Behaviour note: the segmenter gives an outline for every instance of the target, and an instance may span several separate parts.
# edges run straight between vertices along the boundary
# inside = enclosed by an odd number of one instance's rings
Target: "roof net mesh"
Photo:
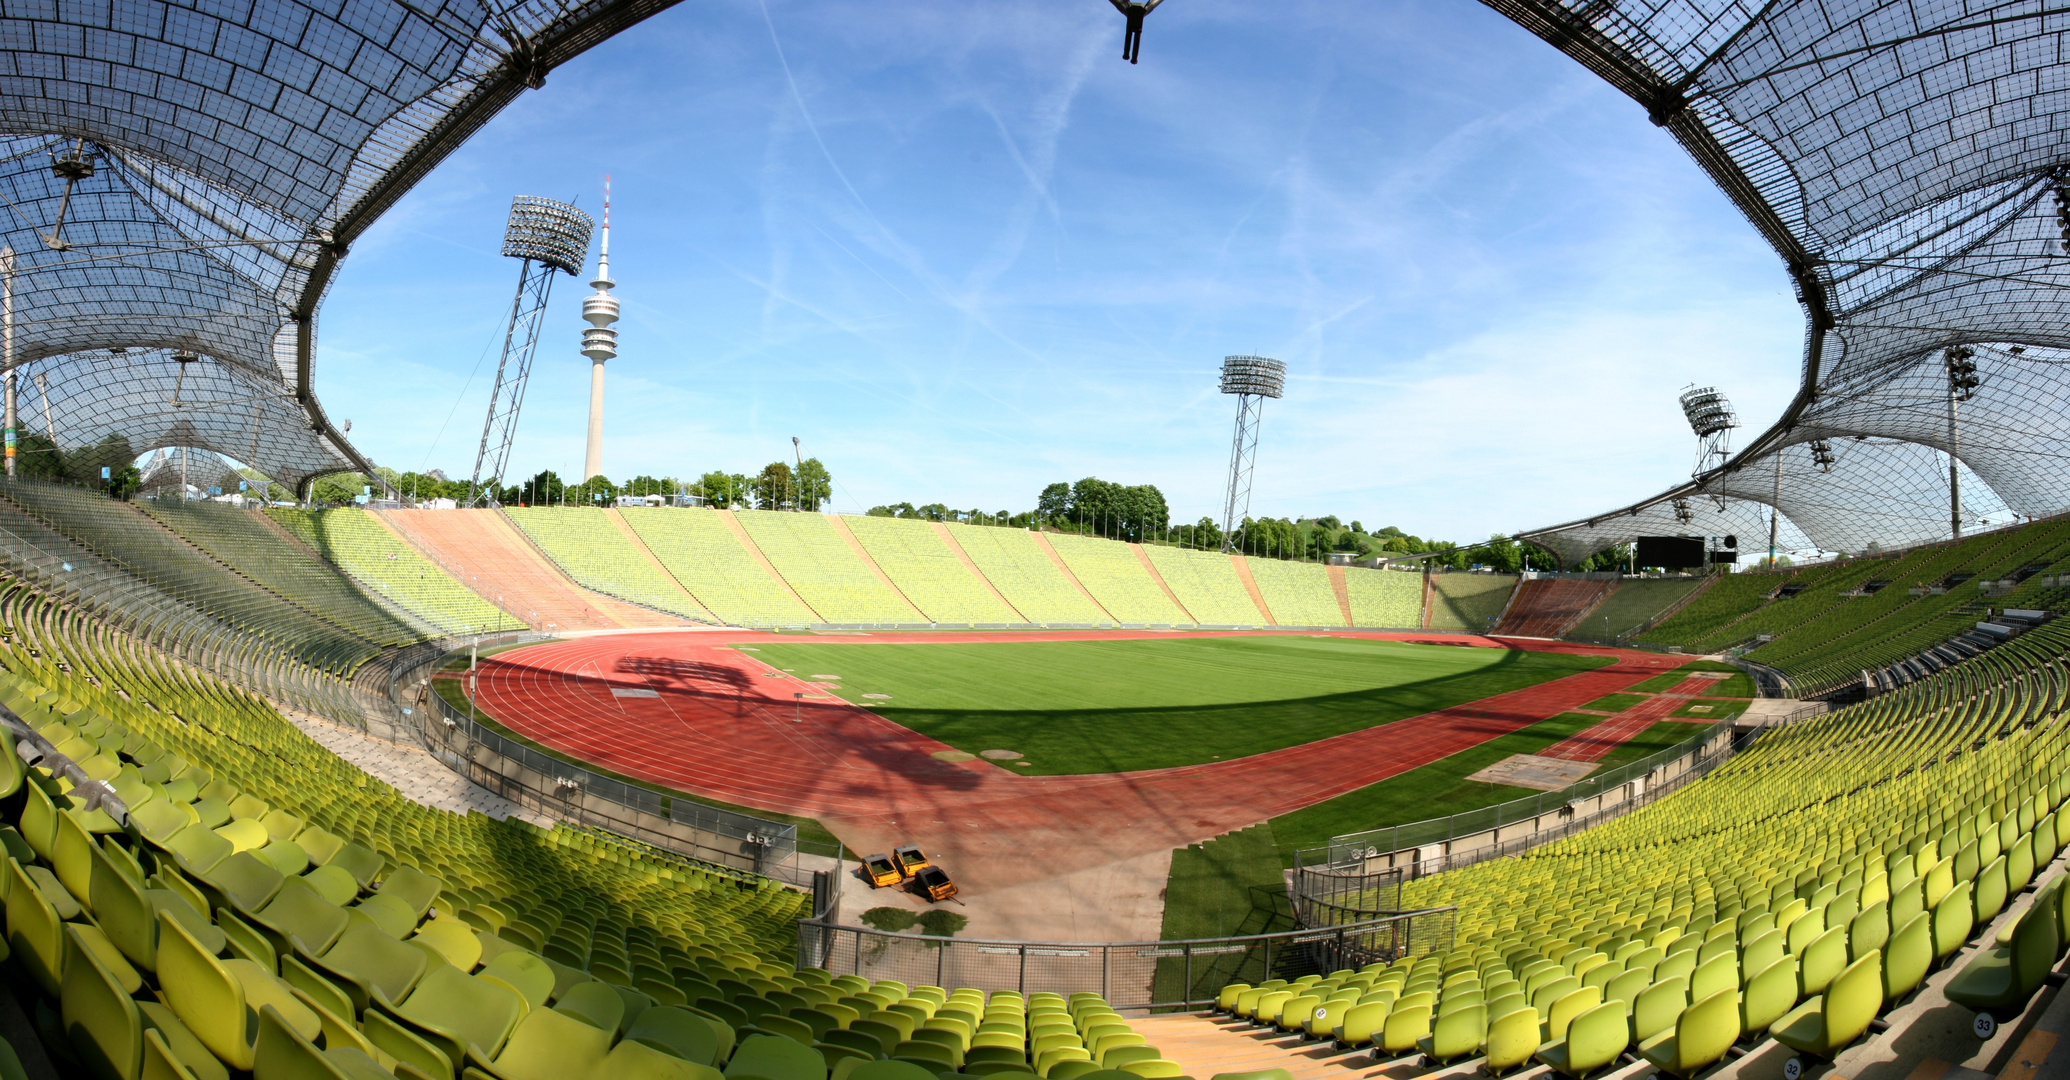
[[[170,3],[143,0],[0,0],[0,242],[13,250],[13,362],[39,376],[37,389],[21,384],[21,430],[39,430],[42,393],[59,439],[122,437],[140,454],[168,444],[200,447],[242,461],[289,485],[365,462],[321,414],[297,357],[312,355],[313,311],[346,244],[444,154],[552,66],[673,0],[536,0],[493,10],[474,0]],[[174,349],[198,354],[183,381],[169,355]]]
[[[1784,416],[1720,469],[1625,509],[1522,534],[1570,560],[1643,535],[1708,533],[1673,516],[1672,504],[1700,492],[1747,503],[1750,517],[1775,504],[1806,548],[1853,552],[1944,539],[1952,532],[1947,453],[1959,456],[1964,526],[2070,512],[2070,261],[2059,216],[2070,185],[2070,16],[2041,2],[1722,2],[1718,0],[1485,0],[1631,94],[1693,154],[1784,258],[1801,291],[1810,321],[1802,385]],[[1946,351],[1971,348],[1981,386],[1951,409]],[[1836,460],[1820,466],[1807,447],[1825,439]]]

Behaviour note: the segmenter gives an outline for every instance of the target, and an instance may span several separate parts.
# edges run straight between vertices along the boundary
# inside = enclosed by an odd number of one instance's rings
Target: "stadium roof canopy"
[[[369,467],[321,409],[310,385],[317,306],[349,244],[423,175],[525,88],[539,86],[553,67],[675,0],[527,0],[495,8],[468,0],[7,0],[0,12],[0,236],[13,251],[13,361],[20,372],[20,426],[70,449],[119,441],[135,454],[170,445],[210,449],[296,487],[325,472]]]
[[[1778,252],[1796,283],[1808,324],[1801,387],[1783,416],[1722,465],[1644,502],[1522,535],[1571,561],[1640,535],[1766,535],[1770,504],[1780,508],[1786,541],[1847,552],[1948,538],[1951,528],[1946,451],[1960,459],[1965,522],[1988,510],[2040,517],[2070,511],[2070,218],[2070,99],[2070,9],[2035,0],[1996,3],[1931,0],[1485,0],[1634,98],[1686,148]],[[1981,385],[1958,408],[1960,423],[1951,440],[1948,350],[1970,349]],[[1810,443],[1827,442],[1832,461],[1816,462]]]

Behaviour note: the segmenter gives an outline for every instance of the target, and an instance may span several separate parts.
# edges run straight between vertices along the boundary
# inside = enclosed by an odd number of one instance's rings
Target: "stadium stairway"
[[[1190,1014],[1152,1015],[1131,1021],[1131,1027],[1155,1045],[1189,1077],[1204,1078],[1225,1073],[1248,1073],[1283,1068],[1293,1080],[1336,1080],[1342,1078],[1396,1075],[1397,1067],[1374,1059],[1369,1048],[1353,1051],[1260,1028],[1231,1017]]]
[[[1616,581],[1534,578],[1521,582],[1510,604],[1492,634],[1502,636],[1557,638],[1566,633],[1609,596],[1616,587]]]
[[[540,555],[501,514],[493,510],[465,509],[439,512],[385,511],[378,515],[410,543],[463,574],[463,582],[484,595],[503,597],[507,606],[523,613],[536,628],[551,624],[564,631],[684,625],[683,621],[665,614],[582,589]]]

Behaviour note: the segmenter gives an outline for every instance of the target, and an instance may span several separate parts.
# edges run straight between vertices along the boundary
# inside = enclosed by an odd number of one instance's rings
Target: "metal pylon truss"
[[[371,467],[325,416],[311,385],[317,307],[350,243],[434,165],[516,96],[561,63],[675,0],[532,0],[494,9],[475,0],[360,0],[344,5],[265,0],[223,8],[134,0],[97,5],[7,0],[0,12],[0,242],[16,251],[14,360],[44,378],[21,382],[21,430],[44,429],[38,393],[46,385],[60,438],[120,436],[139,453],[170,444],[207,448],[294,486],[327,471]],[[177,410],[170,407],[173,349],[195,352]]]
[[[1642,534],[1673,533],[1766,535],[1769,504],[1781,508],[1781,547],[1855,552],[1947,538],[1950,531],[1948,348],[1970,347],[1980,385],[1960,406],[1957,446],[1965,522],[2070,512],[2070,237],[2059,214],[2070,190],[2070,22],[2039,0],[1993,4],[1875,0],[1485,0],[1632,96],[1693,155],[1775,249],[1795,281],[1808,321],[1800,391],[1781,417],[1720,468],[1637,504],[1522,534],[1570,561]],[[1678,520],[1675,503],[1744,523],[1737,530]]]

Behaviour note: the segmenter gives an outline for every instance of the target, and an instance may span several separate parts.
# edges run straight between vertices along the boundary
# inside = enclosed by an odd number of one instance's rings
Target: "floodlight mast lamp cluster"
[[[467,499],[467,506],[492,505],[507,464],[555,270],[571,275],[578,274],[589,247],[594,225],[588,215],[570,204],[538,197],[518,196],[513,200],[502,254],[522,260],[521,270]]]
[[[1241,520],[1248,514],[1257,444],[1262,417],[1262,402],[1267,398],[1277,399],[1283,396],[1286,367],[1280,360],[1250,355],[1225,356],[1220,379],[1220,393],[1238,397],[1238,408],[1233,439],[1229,481],[1223,520],[1224,550],[1233,550],[1235,543],[1235,532]]]

